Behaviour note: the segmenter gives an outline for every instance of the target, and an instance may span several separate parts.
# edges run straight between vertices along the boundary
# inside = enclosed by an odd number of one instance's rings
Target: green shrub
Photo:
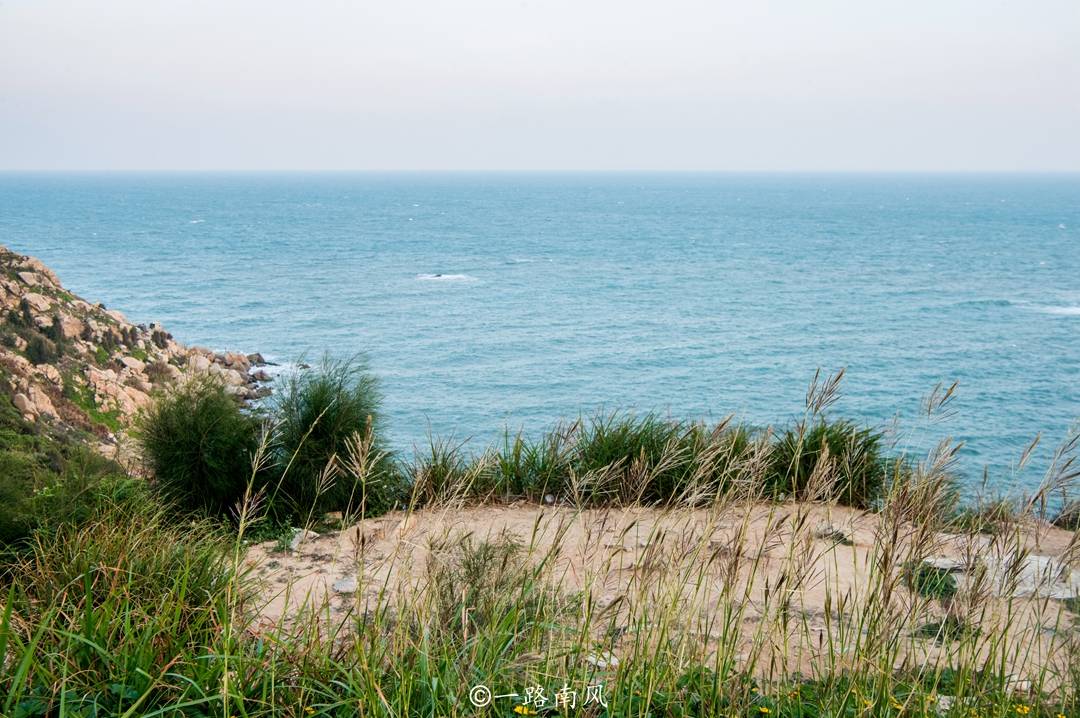
[[[925,598],[946,602],[950,600],[957,594],[959,587],[956,579],[949,570],[921,562],[906,567],[904,575],[908,585],[909,590]]]
[[[209,377],[191,380],[160,396],[138,419],[136,433],[158,487],[166,497],[187,509],[205,509],[218,514],[228,513],[243,496],[248,485],[254,478],[252,464],[260,439],[260,423],[257,418],[245,413],[221,382]]]
[[[803,422],[781,433],[774,444],[770,471],[767,478],[768,488],[773,495],[802,499],[832,498],[842,504],[865,509],[871,508],[883,496],[890,467],[881,450],[882,433],[866,428],[859,429],[853,422],[842,420],[830,422],[819,420],[808,427]],[[820,458],[826,451],[831,465],[829,485],[814,487],[811,480]],[[817,490],[823,490],[824,496],[810,496]]]
[[[29,338],[25,352],[28,359],[35,365],[49,364],[53,364],[57,362],[61,356],[61,352],[58,346],[53,341],[38,333],[34,333]]]
[[[559,499],[582,499],[591,503],[617,502],[674,503],[693,500],[694,488],[714,493],[726,486],[755,447],[755,437],[748,428],[723,422],[711,429],[703,424],[671,421],[650,414],[640,418],[622,414],[607,414],[558,426],[533,442],[520,435],[505,435],[502,449],[493,455],[494,489],[509,497],[524,497],[538,502],[549,496]]]
[[[16,451],[3,451],[0,455],[0,545],[11,545],[29,537],[37,522],[33,502],[33,498],[41,469],[34,457],[25,453]]]
[[[407,486],[387,451],[379,430],[379,396],[376,381],[361,357],[339,361],[326,358],[319,368],[300,370],[285,380],[277,395],[275,406],[279,429],[277,486],[270,492],[270,510],[279,515],[285,514],[300,517],[332,511],[353,512],[363,511],[367,515],[378,515],[390,509],[407,495]],[[370,443],[369,454],[377,457],[364,471],[351,470],[344,458],[352,452],[349,444],[366,438]]]

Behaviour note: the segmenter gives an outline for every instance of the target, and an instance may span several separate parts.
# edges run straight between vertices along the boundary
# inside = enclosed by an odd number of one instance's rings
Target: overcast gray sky
[[[1080,0],[804,0],[350,0],[98,0],[0,0],[0,169],[616,169],[713,170],[1080,170]]]

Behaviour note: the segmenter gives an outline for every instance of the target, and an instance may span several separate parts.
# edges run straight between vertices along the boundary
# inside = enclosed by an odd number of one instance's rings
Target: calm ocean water
[[[817,369],[848,368],[843,397],[832,412],[884,427],[899,419],[898,444],[921,452],[943,435],[965,440],[964,469],[974,478],[989,464],[996,485],[1033,485],[1040,472],[1012,470],[1025,445],[1041,431],[1047,444],[1058,443],[1080,415],[1080,176],[915,176],[322,174],[6,175],[0,175],[0,243],[45,260],[72,290],[125,312],[133,321],[160,321],[184,342],[263,353],[280,361],[365,351],[382,382],[389,429],[398,448],[424,441],[428,432],[482,443],[499,439],[505,427],[535,433],[566,417],[603,408],[717,419],[733,411],[755,424],[784,423],[801,412],[806,385]],[[919,419],[920,401],[936,382],[961,381],[955,417],[932,426]]]

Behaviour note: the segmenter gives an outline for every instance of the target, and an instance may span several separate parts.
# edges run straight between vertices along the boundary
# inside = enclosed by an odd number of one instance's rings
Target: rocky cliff
[[[261,356],[235,353],[217,353],[203,348],[183,346],[159,324],[132,324],[119,312],[85,300],[64,289],[55,274],[39,260],[16,254],[0,246],[0,395],[0,401],[10,401],[25,419],[56,429],[88,432],[106,444],[114,444],[132,417],[151,400],[152,394],[189,375],[210,374],[218,376],[239,400],[253,399],[270,391],[264,384],[270,377],[260,368]]]

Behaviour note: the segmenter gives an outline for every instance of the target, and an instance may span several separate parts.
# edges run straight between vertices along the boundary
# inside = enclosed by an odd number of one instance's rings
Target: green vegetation
[[[228,514],[242,498],[253,481],[253,460],[259,448],[260,428],[258,420],[243,412],[237,402],[227,393],[223,384],[210,378],[190,381],[156,401],[138,422],[137,434],[159,489],[179,505],[188,509],[205,509],[218,514]]]
[[[810,409],[803,421],[777,435],[723,421],[713,426],[625,414],[603,415],[562,425],[534,440],[508,434],[501,447],[468,457],[460,443],[434,439],[411,464],[395,464],[379,432],[377,392],[362,363],[327,363],[293,378],[264,416],[245,412],[219,383],[194,380],[159,398],[138,425],[157,491],[26,423],[7,402],[0,409],[0,531],[8,545],[0,559],[0,716],[493,716],[531,715],[630,718],[690,716],[896,718],[904,716],[1080,718],[1080,635],[1067,615],[1076,603],[995,594],[986,586],[961,586],[949,572],[921,560],[941,548],[935,533],[948,522],[941,509],[954,500],[947,462],[908,463],[885,456],[880,434]],[[276,623],[262,614],[269,591],[292,592],[293,584],[258,583],[247,562],[250,540],[278,540],[277,551],[287,551],[293,524],[316,528],[327,510],[372,516],[396,507],[429,509],[401,522],[454,514],[466,503],[521,498],[560,505],[523,531],[449,530],[403,541],[422,554],[364,556],[367,533],[395,532],[381,523],[357,532],[357,590],[292,608]],[[950,527],[989,555],[1023,557],[1029,549],[1020,530],[982,534],[975,522]],[[856,546],[840,531],[821,535],[819,518],[839,504],[875,510]],[[605,507],[651,505],[666,524],[646,529],[637,518],[604,536]],[[857,584],[842,584],[815,570],[825,555],[830,567],[852,560],[864,570]],[[1010,506],[1010,527],[1032,518],[1048,490]],[[476,685],[517,695],[477,709],[468,698]],[[571,539],[566,521],[583,511],[597,520]],[[825,591],[824,612],[804,611],[799,596]],[[522,705],[527,689],[540,687],[547,699],[543,707]],[[599,579],[611,566],[628,577],[615,587]],[[574,709],[553,703],[564,688],[575,692]],[[598,685],[605,705],[584,700]]]
[[[91,516],[105,503],[114,499],[142,493],[144,484],[126,477],[118,466],[95,453],[73,437],[53,437],[43,432],[40,427],[26,422],[9,402],[0,403],[0,549],[21,544],[31,538],[35,532],[50,531],[67,524],[78,524]]]
[[[104,366],[110,361],[111,353],[103,346],[98,345],[95,349],[95,361],[100,366]]]
[[[412,487],[412,504],[418,506],[447,502],[456,496],[460,498],[476,498],[481,497],[485,487],[490,487],[489,474],[483,460],[470,463],[463,451],[463,445],[450,440],[439,440],[431,438],[425,453],[416,457],[411,467]]]
[[[963,506],[958,509],[951,523],[957,530],[992,535],[997,534],[1006,529],[1013,520],[1018,510],[1009,499],[999,498],[990,501],[980,500],[969,506]]]
[[[92,423],[106,428],[113,433],[117,433],[121,430],[120,413],[118,409],[102,410],[97,403],[92,388],[70,373],[63,373],[63,395],[83,412]]]
[[[829,422],[820,417],[808,422],[801,422],[780,434],[774,447],[771,480],[773,493],[801,499],[836,498],[840,503],[860,508],[872,508],[885,491],[890,469],[881,449],[882,437],[880,433],[843,420]]]
[[[1063,506],[1054,518],[1053,522],[1057,527],[1074,531],[1080,530],[1080,500],[1065,501]]]
[[[319,368],[299,371],[288,378],[277,394],[272,420],[276,430],[277,477],[270,493],[269,508],[274,513],[296,517],[333,511],[377,515],[390,509],[405,497],[407,491],[400,474],[384,445],[379,429],[379,397],[376,382],[361,357],[338,361],[326,358]]]
[[[15,716],[86,715],[129,716],[533,716],[522,703],[526,690],[541,687],[547,704],[534,714],[643,718],[647,716],[851,716],[887,718],[906,716],[1080,716],[1075,675],[1035,670],[1031,687],[1017,692],[1007,671],[1010,641],[1027,641],[1021,622],[977,631],[950,617],[927,622],[924,612],[883,597],[902,588],[897,576],[874,571],[870,576],[870,602],[839,602],[837,626],[853,627],[823,636],[812,625],[793,621],[786,592],[767,593],[752,604],[744,600],[743,585],[766,571],[764,548],[744,539],[736,544],[748,560],[743,570],[710,587],[704,579],[707,566],[728,560],[705,541],[686,544],[687,561],[676,566],[659,565],[612,604],[599,590],[568,590],[556,568],[560,555],[575,547],[543,542],[541,527],[531,535],[449,536],[430,542],[420,590],[395,595],[380,584],[355,602],[347,619],[324,622],[328,608],[312,605],[274,626],[258,622],[254,578],[244,571],[242,538],[211,523],[176,517],[153,501],[111,503],[83,522],[40,537],[24,552],[8,561],[0,609],[0,714]],[[914,640],[954,647],[912,670],[901,668],[905,647]],[[470,688],[479,685],[518,695],[478,709],[469,702]],[[884,541],[874,550],[872,566],[894,563],[899,551]],[[567,688],[575,692],[576,710],[554,707],[554,697]],[[801,650],[827,640],[820,659],[800,663]],[[707,595],[720,609],[702,616],[688,609]],[[706,517],[711,526],[740,516],[742,507]],[[807,524],[797,515],[776,515],[774,528]],[[590,686],[600,686],[605,705],[583,703]],[[1080,645],[1065,643],[1064,666],[1080,658]],[[784,574],[804,559],[793,554],[778,569]],[[643,540],[660,548],[667,539],[654,533]],[[885,518],[878,533],[888,536],[896,527]]]
[[[946,602],[954,598],[958,590],[956,579],[948,569],[941,568],[924,563],[919,563],[908,567],[905,573],[910,589],[914,592],[923,597]]]
[[[145,715],[175,701],[199,704],[200,685],[190,684],[177,691],[174,682],[223,674],[233,640],[228,636],[229,615],[220,611],[243,600],[246,583],[229,567],[227,545],[212,525],[172,522],[164,509],[147,504],[126,502],[107,505],[80,526],[64,526],[54,533],[45,534],[9,562],[0,621],[0,657],[7,667],[0,675],[0,714],[7,716],[80,716]],[[208,715],[174,710],[169,715]]]

